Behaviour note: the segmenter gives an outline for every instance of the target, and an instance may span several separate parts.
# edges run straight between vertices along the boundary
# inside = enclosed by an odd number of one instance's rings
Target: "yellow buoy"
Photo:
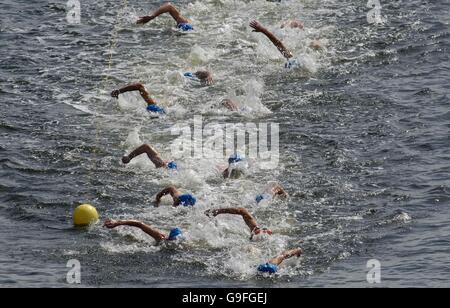
[[[73,222],[75,226],[86,226],[96,222],[99,220],[99,216],[97,210],[92,206],[88,204],[82,204],[74,210],[73,215]]]

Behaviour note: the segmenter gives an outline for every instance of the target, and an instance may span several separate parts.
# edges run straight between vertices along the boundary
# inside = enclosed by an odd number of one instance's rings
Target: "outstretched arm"
[[[162,168],[166,166],[166,164],[157,151],[149,145],[148,144],[144,144],[133,151],[128,155],[123,157],[122,160],[123,164],[128,164],[131,160],[140,155],[145,153],[148,157],[154,164],[156,168]]]
[[[152,237],[158,242],[159,242],[166,239],[166,235],[160,231],[150,226],[138,221],[130,220],[116,221],[108,219],[104,222],[104,227],[111,229],[115,228],[119,226],[128,226],[138,228],[140,229],[147,234]]]
[[[222,208],[224,209],[208,210],[204,213],[208,216],[212,216],[216,217],[217,215],[224,214],[241,215],[246,223],[250,230],[251,231],[258,227],[257,221],[256,220],[246,209],[242,208]]]
[[[254,32],[259,32],[265,34],[277,48],[287,60],[293,57],[293,55],[276,36],[258,22],[253,20],[250,24],[250,25],[254,30]]]
[[[160,203],[162,198],[167,195],[170,194],[172,197],[174,202],[174,206],[176,206],[177,202],[177,198],[181,195],[181,193],[178,189],[173,186],[170,186],[161,191],[156,197],[155,205],[158,206],[159,206]]]
[[[160,8],[150,15],[141,17],[139,19],[136,24],[145,24],[149,22],[159,16],[166,13],[169,13],[175,21],[179,24],[185,23],[189,23],[189,20],[183,16],[181,14],[177,9],[177,8],[170,3],[163,4]]]
[[[299,257],[303,254],[303,250],[300,248],[296,248],[298,249],[289,250],[284,252],[280,255],[276,257],[269,260],[269,262],[275,265],[279,265],[285,260],[294,257],[294,256]]]
[[[142,98],[148,103],[146,104],[153,105],[157,103],[151,98],[151,97],[149,93],[143,84],[139,83],[129,85],[123,88],[116,90],[114,90],[111,94],[112,97],[117,98],[120,94],[133,91],[139,91]]]

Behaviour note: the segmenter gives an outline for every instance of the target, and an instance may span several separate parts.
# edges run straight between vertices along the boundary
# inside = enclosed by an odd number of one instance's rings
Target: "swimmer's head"
[[[257,204],[261,203],[265,198],[265,196],[261,194],[262,195],[258,195],[256,198],[256,200]]]
[[[234,154],[229,157],[228,162],[230,164],[235,164],[239,162],[242,162],[243,160],[243,158],[238,154]]]
[[[172,162],[167,163],[167,168],[171,170],[176,170],[178,169],[177,164],[175,161],[170,161]]]
[[[285,64],[285,68],[288,69],[294,69],[299,67],[300,66],[300,62],[299,64],[298,60],[295,59],[291,59]]]
[[[191,24],[187,23],[181,23],[177,25],[177,28],[182,30],[183,31],[193,31],[194,29],[194,28]]]
[[[278,266],[274,264],[270,263],[266,263],[258,266],[257,271],[263,273],[275,274],[278,270]]]
[[[253,231],[250,239],[253,241],[263,241],[268,239],[273,233],[272,231],[266,228],[258,228],[260,227],[254,229]]]
[[[171,230],[169,234],[168,240],[170,241],[174,241],[180,238],[183,234],[181,229],[179,228],[175,228]]]
[[[190,80],[196,82],[201,82],[200,78],[198,77],[196,73],[191,72],[187,72],[183,74],[184,76],[185,77]]]
[[[189,194],[185,194],[178,197],[181,206],[182,205],[187,207],[188,206],[194,206],[196,204],[197,200],[195,197]]]
[[[165,114],[165,110],[162,108],[156,105],[148,105],[147,107],[147,111],[159,114]]]

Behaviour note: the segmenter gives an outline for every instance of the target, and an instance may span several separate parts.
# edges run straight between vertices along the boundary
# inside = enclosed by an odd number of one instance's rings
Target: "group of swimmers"
[[[250,232],[250,240],[255,241],[264,239],[273,234],[272,230],[260,226],[256,220],[246,208],[220,208],[222,209],[207,210],[204,214],[210,217],[227,214],[241,216],[248,227]],[[150,236],[158,243],[166,241],[176,241],[183,238],[183,231],[179,228],[174,228],[167,234],[142,222],[133,220],[123,220],[117,221],[109,219],[104,222],[104,227],[111,229],[121,226],[137,227]],[[140,155],[145,154],[156,168],[165,168],[169,170],[178,170],[177,162],[163,159],[156,149],[145,143],[122,158],[122,163],[127,164]],[[193,31],[194,27],[191,22],[180,13],[177,8],[170,3],[166,3],[150,15],[138,18],[137,24],[146,24],[161,15],[167,13],[176,21],[178,30],[186,32]],[[180,206],[195,206],[197,199],[191,194],[182,192],[174,186],[169,186],[157,194],[154,205],[158,208],[163,197],[168,195],[172,197],[174,207]],[[112,91],[111,96],[117,99],[120,94],[132,91],[138,91],[147,104],[147,111],[158,114],[165,114],[165,110],[157,104],[143,84],[137,83],[129,85],[117,90]],[[286,59],[286,68],[292,68],[299,64],[293,55],[275,35],[256,21],[251,21],[250,26],[254,32],[263,33],[277,48]],[[272,274],[278,272],[278,267],[285,259],[302,256],[303,251],[300,247],[282,253],[256,268],[260,272]],[[238,178],[242,173],[240,166],[246,159],[238,154],[233,154],[228,160],[229,167],[222,172],[223,178]],[[287,198],[288,194],[280,184],[272,184],[261,194],[254,199],[258,204],[265,200],[271,200],[275,198]],[[214,81],[211,72],[203,70],[184,74],[186,78],[194,78],[206,86],[212,85]],[[221,103],[226,108],[232,111],[239,111],[238,104],[228,98]],[[286,27],[303,29],[303,23],[297,20],[291,20],[283,23],[281,27]],[[319,41],[314,41],[310,47],[317,49],[321,47]]]

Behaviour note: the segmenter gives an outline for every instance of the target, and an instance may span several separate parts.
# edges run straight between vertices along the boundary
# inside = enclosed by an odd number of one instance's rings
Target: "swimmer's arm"
[[[180,191],[173,186],[171,186],[166,188],[159,193],[158,193],[156,197],[155,204],[157,206],[159,206],[160,203],[162,198],[167,195],[170,194],[172,197],[174,201],[174,206],[177,206],[178,199],[177,197],[181,195]]]
[[[128,226],[138,228],[140,229],[147,234],[152,237],[157,241],[161,241],[165,239],[166,238],[165,234],[154,228],[139,221],[131,220],[126,220],[118,221],[108,220],[106,221],[105,222],[104,227],[111,229],[115,228],[119,226]]]
[[[275,265],[279,265],[284,261],[295,256],[300,257],[303,252],[304,251],[300,248],[296,248],[298,249],[295,249],[283,252],[282,254],[268,261],[271,263]]]
[[[166,166],[165,162],[164,162],[160,156],[160,155],[154,148],[147,144],[144,144],[137,148],[133,151],[127,156],[122,157],[122,163],[127,164],[132,160],[142,154],[146,153],[149,159],[152,161],[156,168],[162,168]]]
[[[135,83],[137,84],[132,84],[117,90],[114,90],[111,94],[112,97],[117,98],[121,94],[128,92],[137,91],[139,91],[141,96],[148,103],[146,104],[153,105],[157,103],[151,98],[151,97],[149,93],[143,84],[139,83]]]
[[[138,21],[137,20],[137,24],[145,24],[149,22],[159,16],[168,12],[177,23],[178,24],[185,23],[189,23],[189,20],[181,15],[177,8],[170,3],[165,3],[167,4],[164,4],[154,12],[151,15],[140,17]]]
[[[287,49],[281,41],[274,34],[264,27],[258,22],[253,20],[250,24],[250,25],[254,30],[254,32],[258,32],[262,33],[267,36],[270,40],[277,48],[282,54],[285,58],[289,59],[293,57],[293,56],[292,52]]]
[[[213,215],[214,217],[218,215],[223,214],[241,215],[243,218],[245,222],[251,231],[258,227],[257,221],[256,220],[246,209],[242,208],[222,208],[224,209],[209,210],[204,213],[208,216]]]

